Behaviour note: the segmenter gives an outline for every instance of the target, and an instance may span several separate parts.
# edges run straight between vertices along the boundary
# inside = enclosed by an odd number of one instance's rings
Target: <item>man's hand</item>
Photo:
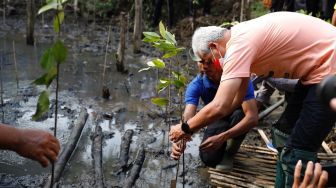
[[[322,167],[319,163],[315,163],[315,169],[314,167],[314,163],[310,161],[308,163],[306,169],[304,178],[302,182],[301,183],[300,176],[301,172],[302,164],[301,160],[299,160],[295,167],[293,188],[324,188],[326,185],[328,181],[328,174],[326,171],[322,171]]]
[[[212,151],[216,150],[221,147],[226,140],[223,136],[223,132],[222,134],[215,135],[208,138],[200,145],[200,150],[207,152],[208,151]]]
[[[178,143],[173,143],[172,145],[172,149],[171,158],[175,160],[178,160],[182,154],[186,147],[186,143],[185,141],[181,141]]]
[[[191,136],[192,135],[187,134],[184,132],[183,132],[181,128],[182,124],[181,123],[171,127],[169,135],[171,141],[173,142],[177,142],[183,139],[190,140]]]
[[[25,129],[21,129],[19,134],[20,136],[18,144],[14,149],[17,153],[24,157],[26,157],[37,161],[44,167],[46,167],[49,163],[49,161],[54,162],[56,159],[60,149],[60,145],[58,141],[54,136],[47,132],[40,130]]]

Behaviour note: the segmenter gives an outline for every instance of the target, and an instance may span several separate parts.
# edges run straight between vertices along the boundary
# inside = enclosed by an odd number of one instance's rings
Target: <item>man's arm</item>
[[[60,147],[58,140],[53,136],[49,133],[41,130],[23,129],[20,129],[6,125],[0,123],[0,149],[12,150],[16,152],[20,155],[37,161],[44,167],[48,165],[49,161],[55,161],[57,157]]]
[[[187,121],[194,116],[195,116],[197,108],[197,106],[193,104],[186,104],[186,105],[183,116],[183,120],[186,121]]]
[[[194,132],[215,121],[231,113],[236,105],[243,100],[243,98],[245,95],[248,79],[249,78],[236,78],[227,80],[221,82],[216,94],[215,98],[207,105],[203,108],[192,118],[188,122],[191,130]]]
[[[252,128],[258,124],[258,111],[255,99],[250,99],[250,100],[243,102],[242,106],[245,114],[244,118],[238,123],[234,126],[228,130],[220,134],[210,137],[201,144],[200,149],[204,151],[210,151],[214,150],[218,148],[227,140],[231,138],[233,138],[243,134],[247,132]]]
[[[194,132],[218,119],[227,115],[232,112],[232,105],[235,106],[233,102],[234,99],[237,95],[236,101],[242,101],[244,96],[245,96],[246,92],[247,83],[249,78],[235,78],[223,81],[222,81],[218,89],[214,100],[207,105],[198,113],[192,118],[188,120],[189,128]],[[170,139],[173,141],[178,141],[183,138],[185,134],[181,129],[181,123],[172,127],[170,133]]]

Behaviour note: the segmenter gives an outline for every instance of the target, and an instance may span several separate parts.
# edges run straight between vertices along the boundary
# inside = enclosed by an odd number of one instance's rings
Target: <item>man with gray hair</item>
[[[316,93],[317,86],[325,77],[336,73],[336,29],[332,25],[321,20],[310,16],[291,12],[278,12],[265,15],[261,17],[237,24],[228,30],[213,26],[200,28],[195,31],[192,41],[193,50],[200,62],[218,62],[223,71],[220,84],[214,99],[192,118],[187,121],[176,125],[172,127],[169,135],[171,141],[176,142],[191,136],[187,133],[195,132],[206,125],[228,114],[241,103],[247,88],[249,78],[252,73],[262,77],[300,79],[288,102],[285,111],[290,108],[291,114],[285,114],[288,124],[294,126],[278,159],[281,164],[277,170],[276,187],[291,187],[293,183],[293,176],[296,162],[301,160],[304,166],[310,161],[316,162],[319,147],[334,125],[336,120],[333,113],[329,107],[317,98]],[[277,133],[281,135],[281,130]]]

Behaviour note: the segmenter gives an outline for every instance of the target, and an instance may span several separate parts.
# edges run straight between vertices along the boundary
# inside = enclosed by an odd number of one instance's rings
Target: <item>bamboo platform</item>
[[[249,188],[270,187],[274,187],[275,174],[277,155],[276,153],[266,148],[246,145],[242,145],[239,150],[234,159],[234,169],[230,172],[225,173],[217,170],[213,168],[209,168],[210,180],[210,184],[217,187],[244,187]],[[324,164],[328,162],[336,161],[336,154],[318,153],[318,158],[321,164]]]

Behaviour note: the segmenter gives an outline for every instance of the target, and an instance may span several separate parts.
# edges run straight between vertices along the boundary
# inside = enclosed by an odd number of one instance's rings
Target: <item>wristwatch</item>
[[[181,127],[182,131],[186,133],[187,134],[192,135],[193,133],[190,129],[190,128],[187,122],[183,122]]]

